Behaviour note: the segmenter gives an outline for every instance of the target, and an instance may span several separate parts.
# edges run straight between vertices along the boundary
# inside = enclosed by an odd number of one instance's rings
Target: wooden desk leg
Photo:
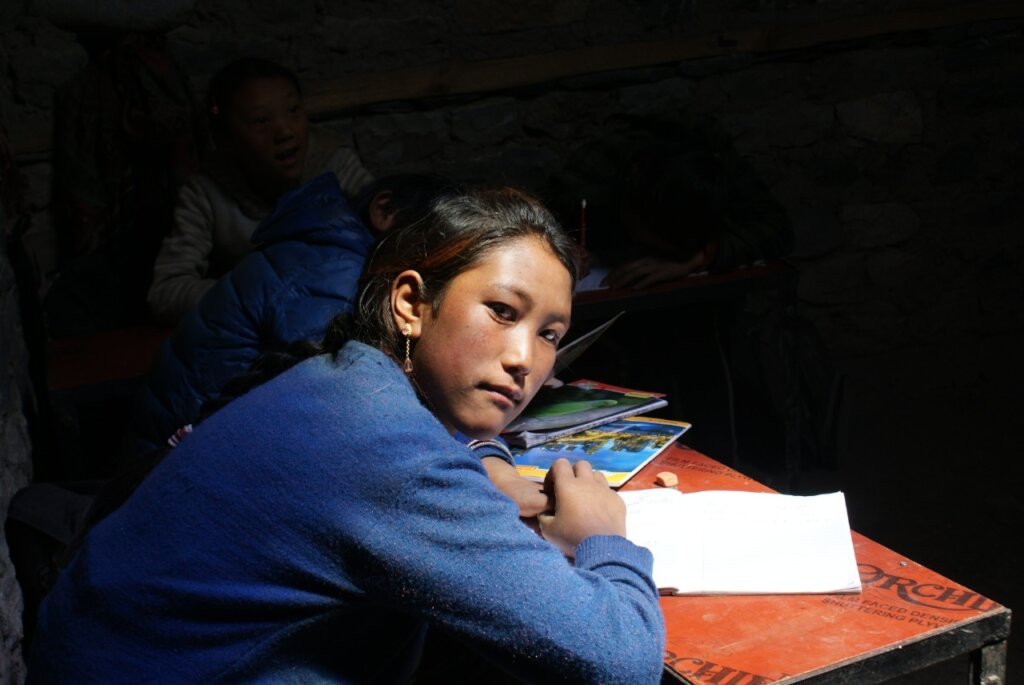
[[[971,653],[969,680],[971,685],[1006,685],[1006,671],[1008,642],[1004,640],[993,644],[986,645]]]

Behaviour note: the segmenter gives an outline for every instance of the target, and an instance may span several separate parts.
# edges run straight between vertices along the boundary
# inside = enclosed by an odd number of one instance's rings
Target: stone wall
[[[432,170],[458,177],[537,185],[556,172],[566,152],[602,130],[603,122],[618,113],[697,111],[717,116],[785,205],[797,228],[802,300],[838,355],[845,357],[922,344],[952,334],[1020,325],[1021,239],[1015,228],[1013,196],[1021,187],[1019,126],[1022,115],[1022,21],[1017,18],[885,35],[782,52],[723,56],[564,78],[513,91],[378,104],[320,117],[326,125],[350,135],[371,171]],[[211,71],[234,54],[264,54],[294,65],[307,83],[367,71],[535,54],[589,45],[690,36],[734,23],[747,28],[775,19],[799,24],[854,12],[849,3],[788,3],[785,10],[759,11],[744,2],[725,3],[718,11],[698,10],[694,2],[604,3],[595,2],[525,3],[519,8],[448,1],[429,14],[413,11],[413,3],[290,3],[200,2],[186,24],[167,32],[167,48],[194,79],[197,94]],[[74,34],[25,13],[3,37],[16,88],[15,119],[45,121],[54,89],[88,60]],[[50,167],[45,155],[28,154],[23,167],[31,182],[35,226],[26,239],[44,274],[53,267],[47,208]],[[895,3],[875,3],[892,11]]]
[[[405,0],[381,2],[202,0],[175,19],[184,21],[166,30],[166,47],[201,92],[207,76],[220,64],[240,54],[259,54],[293,65],[306,84],[424,65],[455,65],[605,46],[692,41],[697,57],[545,79],[533,86],[385,102],[317,114],[322,124],[349,135],[368,168],[377,174],[432,170],[458,178],[502,181],[537,188],[558,171],[563,158],[616,114],[692,111],[716,116],[789,212],[796,231],[801,305],[840,362],[870,384],[907,384],[921,394],[952,386],[966,387],[1006,370],[1007,357],[985,355],[987,341],[1024,330],[1024,241],[1019,204],[1024,194],[1024,13],[915,25],[916,14],[958,3],[883,0],[696,3],[692,0],[578,0],[508,3],[447,0],[429,5]],[[13,3],[0,10],[0,59],[13,101],[11,109],[34,225],[24,241],[45,281],[53,265],[48,189],[52,170],[45,140],[55,89],[85,65],[89,57],[64,16],[62,27]],[[784,50],[731,51],[728,36],[705,42],[718,32],[773,30],[781,37],[818,22],[834,29],[864,17],[877,25],[858,38],[804,40]],[[5,475],[0,501],[25,475],[23,462]],[[16,324],[10,308],[2,304],[5,342]],[[4,591],[0,617],[15,612],[14,595]],[[11,301],[9,278],[0,285],[0,304]],[[23,434],[15,407],[9,434]],[[0,669],[0,683],[17,677]],[[878,13],[893,17],[891,32]]]
[[[27,360],[19,323],[20,319],[11,269],[5,253],[0,253],[0,352],[0,528],[6,520],[6,511],[14,493],[29,483],[31,472],[30,458],[31,450],[22,404],[22,394],[27,388]],[[6,685],[23,682],[24,676],[21,655],[22,623],[22,594],[16,578],[5,537],[0,537],[0,653],[0,685]]]
[[[5,523],[7,510],[14,493],[29,483],[31,476],[31,449],[24,409],[27,402],[31,402],[32,392],[28,374],[29,362],[21,326],[18,289],[6,249],[7,240],[0,242],[0,530]],[[24,672],[21,654],[23,597],[18,584],[5,536],[0,536],[0,685],[10,685],[24,682]],[[6,231],[9,221],[0,202],[0,229]],[[5,177],[0,169],[0,188],[4,187]]]

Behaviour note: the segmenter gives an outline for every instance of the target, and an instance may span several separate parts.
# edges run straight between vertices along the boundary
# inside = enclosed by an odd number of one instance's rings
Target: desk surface
[[[981,657],[973,677],[977,683],[1005,683],[1004,679],[984,680],[1005,671],[1005,645],[1010,631],[1010,610],[854,532],[853,540],[863,585],[861,594],[679,597],[663,597],[660,603],[667,625],[666,672],[685,683],[727,685],[764,685],[768,683],[877,683],[969,652]],[[677,475],[682,492],[717,489],[771,491],[764,486],[698,452],[677,444],[663,453],[624,486],[623,490],[653,487],[657,472],[672,471]]]

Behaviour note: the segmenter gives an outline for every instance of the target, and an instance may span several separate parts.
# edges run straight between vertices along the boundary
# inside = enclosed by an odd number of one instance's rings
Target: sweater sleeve
[[[172,232],[164,240],[154,263],[153,278],[147,297],[151,312],[156,320],[167,325],[175,325],[186,312],[200,300],[202,296],[216,281],[206,277],[209,267],[209,259],[213,248],[212,237],[214,219],[211,202],[197,179],[193,178],[186,182],[180,190],[174,216]]]
[[[594,536],[579,543],[574,565],[519,520],[517,508],[491,485],[477,458],[446,435],[426,441],[420,433],[415,456],[395,444],[382,446],[403,453],[403,460],[378,473],[374,487],[361,490],[372,499],[363,509],[377,512],[358,542],[373,561],[358,582],[387,603],[406,608],[462,637],[503,668],[531,682],[618,683],[634,685],[658,683],[662,669],[664,626],[651,573],[653,561],[650,552],[616,536]],[[351,534],[352,520],[345,520]]]
[[[373,181],[373,176],[363,166],[358,156],[350,147],[339,147],[331,156],[327,164],[326,170],[332,171],[337,176],[341,190],[349,198],[353,197],[366,186]]]
[[[310,135],[309,152],[307,163],[308,180],[326,172],[331,172],[337,177],[340,189],[349,198],[354,197],[357,193],[374,180],[373,176],[363,165],[354,147],[350,137],[343,136],[318,126],[310,126]]]

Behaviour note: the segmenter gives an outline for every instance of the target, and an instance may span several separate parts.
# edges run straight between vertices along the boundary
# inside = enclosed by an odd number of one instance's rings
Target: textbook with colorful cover
[[[806,496],[727,490],[713,490],[685,493],[671,487],[620,492],[627,505],[626,531],[628,540],[651,550],[654,557],[653,579],[663,595],[857,593],[862,589],[843,492]]]
[[[667,402],[663,393],[639,392],[586,380],[580,380],[557,387],[544,386],[515,421],[509,424],[502,436],[511,447],[528,448],[617,420],[644,413],[666,406]]]
[[[557,459],[563,457],[574,463],[579,460],[588,460],[594,468],[603,472],[612,487],[619,487],[690,428],[690,424],[683,422],[649,418],[627,418],[552,440],[525,450],[512,449],[517,470],[522,477],[542,482],[551,464]]]

